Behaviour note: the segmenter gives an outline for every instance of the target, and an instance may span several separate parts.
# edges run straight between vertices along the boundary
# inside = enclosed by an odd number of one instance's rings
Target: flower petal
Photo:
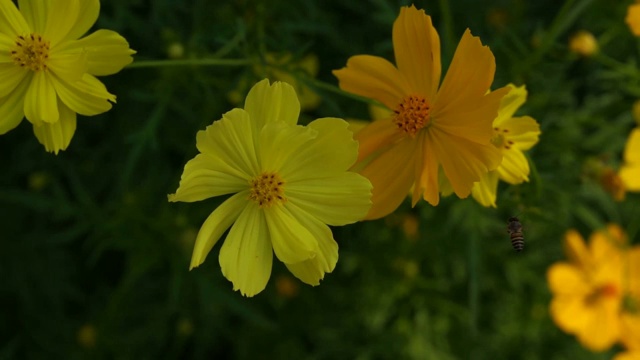
[[[421,94],[430,99],[434,98],[440,81],[441,71],[441,65],[440,42],[438,34],[432,24],[431,17],[425,14],[424,10],[418,10],[413,5],[409,7],[402,7],[400,13],[393,26],[393,44],[396,63],[400,72],[404,74],[411,87],[413,93]]]
[[[33,130],[35,135],[39,142],[45,146],[46,151],[53,152],[57,155],[60,150],[66,150],[71,141],[76,129],[76,113],[71,110],[58,99],[59,120],[53,123],[42,122],[33,124]]]
[[[593,260],[591,255],[585,244],[584,240],[580,234],[576,230],[570,229],[572,230],[567,231],[564,238],[564,244],[565,252],[570,260],[577,266],[582,269],[588,269],[593,265]]]
[[[623,182],[626,189],[630,191],[640,191],[640,164],[636,164],[634,165],[623,165],[619,171],[619,175]]]
[[[527,91],[525,85],[518,87],[512,84],[509,84],[505,87],[510,90],[502,99],[500,105],[498,115],[494,121],[494,125],[497,126],[502,125],[503,122],[511,119],[518,109],[525,103],[527,96]]]
[[[198,201],[212,197],[234,193],[247,189],[249,185],[246,179],[236,175],[237,173],[229,163],[220,157],[215,157],[204,154],[199,154],[194,158],[187,162],[180,180],[180,184],[175,194],[170,194],[168,198],[170,202],[182,201],[183,202],[191,202]]]
[[[25,96],[24,113],[27,119],[34,124],[38,124],[42,122],[53,123],[59,120],[59,109],[58,111],[56,90],[54,86],[55,81],[51,77],[50,73],[41,71],[34,73],[29,87]]]
[[[539,141],[540,127],[536,120],[528,116],[524,116],[522,117],[514,117],[502,123],[502,126],[506,128],[509,132],[506,134],[505,139],[514,143],[513,147],[523,151],[527,150],[534,146]]]
[[[70,84],[81,81],[83,76],[88,71],[87,62],[87,55],[83,52],[55,52],[48,60],[48,68],[56,77],[61,79]]]
[[[25,19],[15,5],[11,0],[0,0],[0,33],[4,34],[14,39],[18,36],[30,33],[30,29]]]
[[[434,146],[428,138],[428,132],[422,132],[420,136],[422,147],[416,165],[419,169],[416,175],[416,181],[414,185],[414,193],[412,199],[414,207],[418,200],[418,195],[422,194],[423,198],[433,206],[439,205],[439,197],[441,178],[448,182],[448,187],[453,191],[450,183],[442,173],[434,148]]]
[[[358,156],[358,161],[362,161],[377,151],[384,149],[387,147],[403,138],[404,136],[393,123],[390,119],[375,120],[367,126],[363,128],[354,135],[355,140],[359,143]]]
[[[54,49],[58,43],[65,39],[72,29],[73,28],[80,13],[80,0],[56,0],[47,8],[47,20],[43,34],[50,43],[51,48]]]
[[[288,182],[298,181],[307,178],[316,178],[339,172],[344,172],[354,164],[358,156],[358,144],[353,138],[352,132],[348,130],[348,123],[342,119],[332,118],[321,118],[309,123],[307,128],[316,131],[317,135],[303,146],[292,153],[288,161],[281,167],[282,175]]]
[[[273,253],[265,219],[259,207],[254,204],[249,204],[240,215],[231,229],[220,251],[219,260],[223,275],[233,283],[233,290],[239,290],[243,296],[251,297],[264,290],[271,274]]]
[[[358,174],[350,172],[343,172],[330,177],[307,179],[285,184],[285,195],[290,203],[300,208],[323,223],[335,226],[345,225],[361,220],[367,213],[371,206],[371,195],[372,185],[366,178]]]
[[[471,191],[472,196],[477,202],[483,206],[488,207],[497,207],[496,202],[498,183],[498,171],[490,171],[481,177],[480,181],[475,183]]]
[[[329,273],[333,271],[338,260],[338,244],[333,238],[331,231],[328,226],[321,221],[310,215],[305,213],[302,209],[296,207],[292,203],[288,202],[286,206],[298,221],[314,235],[319,246],[319,250],[314,258],[294,264],[285,264],[287,267],[297,278],[306,283],[314,286],[319,285],[320,280],[324,278],[325,273]]]
[[[556,325],[565,332],[574,334],[584,328],[589,321],[589,310],[585,303],[584,298],[579,296],[564,296],[562,297],[554,297],[550,305],[550,315]]]
[[[190,269],[197,267],[204,262],[208,254],[224,232],[233,224],[247,205],[248,191],[243,191],[232,196],[215,209],[207,218],[200,229],[195,242],[191,260]]]
[[[293,87],[289,84],[277,81],[270,85],[268,79],[264,79],[253,86],[246,97],[244,109],[248,112],[254,125],[254,129],[260,130],[266,123],[281,121],[293,125],[297,124],[300,111],[300,105],[297,96]]]
[[[629,27],[632,33],[636,36],[640,36],[640,4],[633,4],[628,7],[626,16],[625,21]]]
[[[51,2],[44,0],[18,0],[19,10],[24,17],[28,25],[33,32],[40,34],[44,32],[48,12]]]
[[[68,54],[86,54],[87,64],[87,70],[90,74],[98,76],[110,75],[118,72],[133,61],[132,54],[137,53],[130,49],[127,40],[116,32],[109,30],[99,30],[83,38],[66,42],[57,49],[57,53]]]
[[[359,173],[369,179],[373,187],[372,196],[371,200],[373,204],[365,219],[369,220],[383,217],[396,210],[406,197],[414,180],[414,163],[413,156],[419,147],[416,141],[405,139],[373,159],[368,163],[364,167]]]
[[[574,296],[579,297],[588,295],[591,289],[585,279],[585,275],[581,271],[581,269],[568,263],[554,263],[547,271],[547,279],[551,292],[556,296]]]
[[[514,185],[530,180],[528,177],[530,170],[528,161],[522,152],[512,147],[511,149],[502,151],[503,157],[502,163],[497,169],[500,179]]]
[[[395,109],[405,96],[411,93],[411,87],[404,75],[395,66],[385,59],[376,56],[364,55],[359,55],[350,57],[345,68],[338,70],[334,70],[333,73],[338,79],[340,88],[345,91],[369,98],[375,99],[391,109]]]
[[[12,63],[9,64],[5,63],[0,63],[0,98],[4,97],[8,95],[15,90],[18,85],[30,74],[29,70],[19,67]]]
[[[631,164],[640,165],[640,128],[636,128],[632,130],[626,143],[624,151],[624,162]]]
[[[257,134],[253,133],[253,129],[249,115],[245,110],[236,108],[224,114],[222,119],[215,122],[204,130],[197,133],[197,139],[196,146],[201,153],[224,160],[229,167],[226,171],[231,175],[249,180],[259,173],[258,161],[253,139]]]
[[[100,10],[100,4],[99,0],[84,0],[80,1],[77,20],[65,38],[72,40],[77,39],[86,33],[95,23],[98,18]],[[97,75],[97,74],[91,73]]]
[[[24,101],[26,93],[30,83],[30,78],[26,76],[20,84],[9,94],[5,97],[0,99],[0,135],[1,135],[13,129],[21,122],[24,117]]]
[[[289,181],[289,177],[293,175],[291,168],[295,165],[291,159],[297,152],[301,152],[317,135],[317,131],[307,127],[288,124],[284,122],[272,122],[265,125],[260,132],[259,139],[259,148],[261,170],[266,171],[278,171],[279,175],[286,181]]]
[[[606,298],[597,300],[595,304],[589,307],[586,322],[582,328],[578,332],[578,338],[582,345],[593,351],[603,351],[608,349],[618,341],[620,335],[619,306],[619,299],[615,298]]]
[[[11,65],[15,67],[13,68],[18,68],[11,57],[11,53],[12,49],[15,45],[15,38],[12,38],[0,32],[0,65]],[[25,72],[30,70],[24,69]]]
[[[64,79],[57,77],[54,78],[53,84],[58,95],[65,104],[71,109],[79,114],[89,116],[96,115],[107,111],[112,108],[111,102],[115,103],[116,97],[108,92],[106,88],[102,82],[93,76],[85,73],[80,81],[71,83]]]
[[[313,234],[306,228],[292,215],[288,209],[278,205],[263,209],[268,227],[272,245],[277,258],[284,263],[296,263],[311,259],[316,256],[318,250],[318,243]]]

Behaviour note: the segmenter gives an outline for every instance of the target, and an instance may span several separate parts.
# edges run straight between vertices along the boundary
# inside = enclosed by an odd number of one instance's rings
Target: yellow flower
[[[613,359],[614,360],[640,360],[640,350],[631,350],[626,352],[617,354]]]
[[[598,45],[597,41],[594,36],[589,31],[581,30],[574,34],[569,40],[569,48],[572,52],[582,56],[586,57],[590,56],[594,54],[598,51]]]
[[[632,33],[636,36],[640,36],[640,4],[635,4],[629,5],[626,16],[625,21],[629,27]]]
[[[482,205],[496,207],[496,202],[498,178],[511,184],[519,184],[525,181],[529,181],[528,177],[530,170],[528,162],[523,152],[537,144],[540,131],[538,123],[530,116],[512,117],[518,109],[526,100],[527,94],[525,86],[517,87],[509,83],[510,92],[502,99],[498,115],[493,122],[493,136],[490,142],[502,152],[503,158],[499,167],[495,170],[490,171],[482,176],[480,181],[475,183],[472,189],[472,197]]]
[[[625,294],[623,305],[623,310],[621,314],[621,341],[628,349],[635,350],[636,355],[640,355],[640,246],[635,246],[629,252],[626,258],[623,279],[623,287]]]
[[[197,236],[192,255],[191,268],[198,267],[227,228],[231,228],[220,250],[219,259],[223,275],[233,283],[234,290],[240,290],[243,295],[252,296],[264,289],[270,277],[273,251],[296,277],[308,284],[317,285],[324,275],[334,269],[338,258],[338,247],[327,225],[338,226],[356,222],[366,214],[371,205],[371,184],[367,179],[348,170],[356,160],[358,143],[354,141],[345,120],[333,118],[316,119],[306,127],[296,125],[301,107],[291,85],[277,82],[270,86],[268,80],[263,80],[253,87],[247,96],[244,109],[234,109],[224,114],[221,119],[197,134],[197,147],[200,153],[186,164],[179,186],[175,194],[169,195],[169,201],[193,202],[216,196],[233,194],[218,207],[205,221]]]
[[[0,0],[0,70],[0,134],[4,134],[17,126],[24,117],[32,123],[35,135],[47,151],[56,153],[67,148],[76,129],[76,113],[83,115],[94,115],[102,113],[110,109],[115,98],[95,76],[115,74],[132,61],[133,50],[129,49],[127,41],[114,31],[100,30],[80,39],[95,22],[99,13],[100,5],[98,0],[19,1],[20,10],[9,0]]]
[[[474,183],[485,173],[498,167],[502,157],[501,152],[490,143],[493,133],[491,123],[497,115],[501,99],[508,91],[508,87],[489,93],[495,70],[495,61],[492,52],[467,30],[463,34],[448,71],[441,85],[440,40],[429,16],[413,7],[403,7],[393,27],[393,42],[397,67],[383,58],[366,55],[352,56],[344,69],[334,71],[343,90],[376,100],[395,112],[391,117],[373,122],[354,136],[360,142],[359,163],[356,168],[373,183],[373,206],[366,219],[380,218],[394,211],[400,204],[413,185],[412,204],[416,204],[421,197],[433,205],[439,203],[439,175],[441,167],[456,194],[460,197],[468,196]]]
[[[620,169],[619,174],[626,190],[635,192],[640,191],[640,127],[633,129],[627,141],[623,155],[624,163]]]
[[[607,349],[620,339],[620,320],[619,316],[623,295],[623,261],[621,248],[627,240],[620,227],[610,224],[607,229],[595,232],[590,238],[589,247],[586,246],[583,239],[577,231],[573,230],[568,231],[565,238],[566,251],[570,261],[552,264],[547,273],[547,278],[553,297],[550,307],[551,317],[559,328],[568,333],[576,335],[583,346],[594,351],[601,351]]]

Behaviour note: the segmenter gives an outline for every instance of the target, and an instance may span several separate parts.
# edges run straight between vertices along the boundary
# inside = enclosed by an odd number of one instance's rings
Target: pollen
[[[270,207],[276,204],[286,202],[286,198],[284,195],[284,182],[278,174],[273,172],[264,172],[249,181],[250,189],[249,199],[253,200],[261,207]]]
[[[412,137],[415,137],[416,133],[429,124],[430,118],[430,103],[422,96],[411,95],[404,98],[398,105],[394,111],[395,114],[392,120],[395,123],[399,130],[403,131]]]
[[[508,129],[502,129],[498,127],[494,127],[494,131],[493,135],[491,139],[491,142],[496,148],[509,150],[514,144],[514,142],[505,138],[505,134],[508,133]]]
[[[21,67],[30,69],[35,72],[40,71],[47,70],[47,62],[49,57],[50,47],[50,43],[37,34],[33,33],[25,36],[21,35],[16,38],[14,47],[11,50],[11,58],[15,64]]]

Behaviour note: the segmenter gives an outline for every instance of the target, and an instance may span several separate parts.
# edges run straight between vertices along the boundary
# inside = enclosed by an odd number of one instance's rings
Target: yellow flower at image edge
[[[553,264],[548,270],[547,278],[553,297],[550,307],[551,317],[560,329],[576,336],[583,346],[594,351],[604,351],[620,340],[620,314],[624,292],[623,284],[624,264],[621,250],[626,241],[626,237],[617,225],[609,225],[607,229],[595,232],[590,238],[588,248],[581,236],[574,230],[568,231],[565,237],[565,248],[570,261]]]
[[[179,186],[175,194],[169,195],[169,201],[191,202],[228,194],[234,194],[218,207],[205,221],[198,234],[192,255],[191,268],[199,266],[227,228],[231,228],[220,250],[219,260],[223,275],[233,283],[234,290],[240,290],[243,295],[253,296],[265,288],[271,273],[273,252],[297,278],[308,284],[317,285],[324,275],[334,269],[338,259],[338,247],[327,225],[338,226],[356,222],[364,217],[371,205],[371,184],[367,179],[348,170],[356,160],[358,147],[344,120],[333,118],[317,119],[305,127],[297,125],[300,108],[294,89],[289,84],[277,82],[270,86],[268,80],[263,80],[254,86],[247,96],[244,109],[234,109],[224,114],[222,118],[197,134],[197,147],[200,153],[186,164]]]
[[[538,123],[532,118],[528,116],[517,117],[513,116],[518,109],[526,100],[527,92],[524,86],[517,87],[509,83],[510,92],[502,99],[498,115],[493,122],[493,136],[490,142],[502,152],[503,158],[499,167],[495,170],[490,171],[482,176],[480,181],[474,184],[472,191],[472,197],[482,205],[496,207],[497,188],[499,179],[513,185],[519,184],[529,180],[528,176],[530,171],[529,164],[523,152],[534,146],[538,141],[540,130]]]
[[[99,30],[81,39],[95,22],[99,14],[100,4],[98,0],[25,1],[19,1],[20,11],[11,0],[0,0],[0,97],[0,134],[4,134],[17,126],[25,116],[32,124],[35,135],[47,151],[56,153],[67,148],[76,129],[76,114],[91,116],[110,110],[115,98],[95,76],[114,74],[131,62],[134,51],[130,49],[126,40],[115,32],[108,30]]]
[[[627,10],[627,14],[625,20],[631,31],[635,36],[640,36],[640,4],[633,4],[628,6]]]
[[[625,188],[629,191],[636,192],[640,191],[640,128],[634,128],[632,131],[627,141],[623,155],[624,163],[621,167],[619,173],[620,178],[621,178]]]
[[[510,89],[503,88],[488,93],[495,71],[495,60],[492,52],[467,30],[461,38],[448,71],[441,84],[440,40],[429,16],[412,6],[403,8],[393,26],[393,44],[397,67],[383,58],[366,55],[352,56],[344,69],[334,71],[341,89],[362,96],[375,99],[395,112],[392,116],[372,123],[357,133],[355,137],[360,142],[359,162],[354,169],[371,180],[373,187],[373,206],[366,219],[375,219],[388,215],[399,206],[413,186],[412,199],[413,206],[422,197],[432,205],[439,204],[439,172],[443,172],[457,196],[468,197],[473,186],[484,174],[500,165],[502,154],[491,142],[493,134],[492,121],[497,115],[501,99]]]

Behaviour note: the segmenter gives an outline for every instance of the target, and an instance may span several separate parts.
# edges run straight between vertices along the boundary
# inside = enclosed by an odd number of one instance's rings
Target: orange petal
[[[363,128],[354,135],[354,139],[359,142],[358,155],[358,162],[366,158],[376,151],[383,149],[403,137],[402,133],[398,129],[389,119],[385,119],[381,120],[377,120]]]
[[[433,146],[428,139],[428,132],[422,132],[420,141],[422,145],[422,149],[418,149],[420,156],[418,157],[416,166],[420,167],[418,177],[414,187],[413,201],[412,202],[414,206],[417,201],[417,194],[422,193],[423,199],[436,207],[439,203],[439,166]]]
[[[402,99],[411,92],[411,87],[403,74],[388,61],[380,57],[367,55],[358,55],[350,58],[347,62],[347,66],[342,69],[332,71],[339,81],[339,85],[342,90],[379,101],[391,109],[395,109]]]
[[[430,16],[425,15],[424,10],[417,10],[413,5],[409,7],[403,7],[393,26],[393,41],[395,58],[398,68],[406,77],[411,87],[413,92],[424,95],[429,99],[433,99],[437,91],[441,74],[441,65],[440,42],[438,34],[432,24]]]

